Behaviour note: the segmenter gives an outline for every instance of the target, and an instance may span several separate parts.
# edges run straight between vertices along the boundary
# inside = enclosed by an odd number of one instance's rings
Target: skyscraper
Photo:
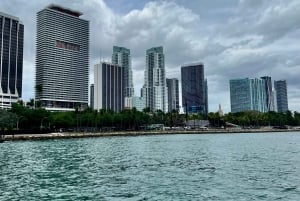
[[[104,109],[108,110],[109,109],[117,112],[121,111],[124,107],[124,72],[124,68],[120,66],[113,64],[103,62],[103,63],[95,65],[94,72],[94,110]]]
[[[0,12],[0,108],[10,108],[12,103],[16,103],[22,95],[22,85],[23,63],[23,52],[24,30],[24,26],[22,22],[16,17]]]
[[[182,91],[182,102],[184,109],[185,112],[190,113],[201,113],[206,116],[208,112],[207,93],[207,81],[204,77],[204,65],[201,63],[194,63],[192,64],[187,64],[182,66],[181,69]]]
[[[164,112],[168,112],[168,90],[166,86],[165,69],[164,55],[163,51],[163,47],[154,47],[146,50],[146,63],[145,76],[144,80],[145,80],[142,91],[142,95],[145,99],[146,107],[149,107],[151,111],[155,111],[160,110]]]
[[[37,27],[36,50],[36,78],[35,91],[36,101],[40,102],[42,107],[46,108],[48,110],[53,110],[72,111],[77,107],[86,108],[88,104],[89,54],[89,21],[79,18],[83,14],[57,5],[50,4],[49,6],[37,13]]]
[[[279,81],[274,81],[274,87],[276,92],[277,102],[277,108],[278,112],[284,112],[288,111],[288,104],[287,89],[287,85],[286,80],[277,80]]]
[[[132,76],[131,61],[130,50],[124,47],[113,46],[112,63],[115,64],[116,64],[124,68],[124,93],[125,97],[133,97],[134,95],[134,89],[133,85]]]
[[[93,109],[94,109],[94,84],[91,84],[90,87],[90,108]]]
[[[167,86],[168,90],[168,111],[171,112],[173,110],[179,111],[179,83],[177,78],[174,78],[170,79],[166,79]]]
[[[266,99],[267,112],[268,111],[272,111],[273,109],[274,102],[273,99],[272,94],[273,96],[272,89],[272,82],[271,77],[267,76],[262,77],[261,78],[265,83]]]
[[[230,80],[230,90],[231,112],[234,112],[233,113],[245,111],[252,110],[263,112],[267,112],[266,95],[265,86],[265,82],[263,79],[255,78],[253,79],[246,78],[242,79],[234,79]]]

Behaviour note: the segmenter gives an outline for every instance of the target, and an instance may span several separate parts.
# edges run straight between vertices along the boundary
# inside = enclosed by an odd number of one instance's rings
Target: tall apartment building
[[[144,81],[145,80],[142,91],[142,95],[145,99],[145,103],[146,107],[149,107],[151,111],[155,111],[160,110],[164,112],[168,112],[168,90],[166,86],[165,69],[165,64],[164,59],[165,59],[163,51],[163,47],[155,47],[151,48],[146,51],[146,65]]]
[[[265,82],[266,99],[266,101],[267,111],[271,111],[273,110],[274,100],[273,102],[272,91],[272,82],[271,77],[267,76],[264,76],[260,78]]]
[[[276,92],[277,102],[277,108],[278,112],[284,112],[288,111],[288,104],[287,89],[287,85],[286,80],[277,80],[279,81],[274,81],[274,87]]]
[[[170,79],[166,79],[166,82],[168,90],[168,111],[171,112],[173,110],[179,111],[179,83],[177,78],[174,78]]]
[[[124,68],[123,70],[124,72],[124,93],[125,97],[133,97],[134,95],[134,90],[132,78],[131,59],[130,50],[124,47],[113,46],[112,63],[115,64],[116,64]]]
[[[207,81],[204,76],[204,67],[203,63],[195,63],[191,64],[187,64],[182,66],[181,69],[182,91],[182,104],[186,113],[201,113],[206,116],[208,112],[208,104],[207,85]]]
[[[94,109],[97,110],[104,109],[108,110],[112,110],[116,112],[123,110],[124,106],[124,68],[120,66],[113,64],[103,62],[95,65],[94,72]]]
[[[93,109],[94,109],[94,84],[91,84],[90,87],[90,108]]]
[[[86,108],[88,105],[89,61],[89,21],[79,18],[83,13],[52,4],[37,13],[37,27],[36,50],[36,72],[35,95],[36,101],[40,102],[42,107],[48,110],[53,110],[72,111],[77,107]]]
[[[265,81],[263,79],[255,78],[253,79],[245,78],[243,79],[234,79],[230,80],[230,90],[231,112],[234,112],[233,113],[245,111],[252,110],[263,112],[267,112],[268,111],[267,107],[266,98]]]
[[[12,103],[16,103],[22,95],[22,85],[23,63],[23,54],[24,32],[24,26],[22,22],[16,17],[0,12],[0,108],[10,108]]]

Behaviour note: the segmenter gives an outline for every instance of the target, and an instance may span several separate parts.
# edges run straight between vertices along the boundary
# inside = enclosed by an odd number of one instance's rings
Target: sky
[[[23,77],[23,100],[27,101],[34,96],[35,59],[36,13],[52,3],[83,12],[82,18],[90,21],[90,83],[93,83],[93,66],[101,61],[110,61],[113,45],[128,47],[131,51],[133,76],[133,81],[135,89],[135,95],[139,96],[144,80],[145,59],[146,49],[163,45],[165,56],[166,78],[180,78],[180,65],[196,62],[204,62],[205,76],[208,81],[208,94],[209,112],[216,112],[220,103],[225,113],[230,112],[230,101],[229,80],[237,78],[271,76],[273,81],[283,79],[287,80],[289,109],[293,111],[300,111],[300,15],[300,0],[203,0],[199,1],[181,0],[150,1],[146,0],[31,0],[0,0],[0,11],[20,18],[25,27]]]

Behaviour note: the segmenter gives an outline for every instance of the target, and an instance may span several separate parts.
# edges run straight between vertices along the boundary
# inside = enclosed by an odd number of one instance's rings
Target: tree
[[[35,86],[35,90],[38,98],[38,101],[35,102],[36,106],[35,104],[36,107],[41,107],[41,101],[40,103],[41,97],[41,93],[42,95],[43,88],[42,84],[38,84]]]
[[[26,106],[29,107],[33,108],[34,106],[34,99],[31,98],[29,101],[29,102],[26,103]]]

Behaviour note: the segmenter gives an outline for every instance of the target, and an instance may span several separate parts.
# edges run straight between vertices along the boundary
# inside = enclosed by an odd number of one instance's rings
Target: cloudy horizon
[[[166,78],[180,78],[180,66],[187,63],[200,62],[204,63],[205,75],[208,81],[208,94],[209,112],[216,112],[220,103],[225,113],[230,112],[230,103],[229,80],[237,78],[271,76],[273,81],[283,79],[287,80],[289,109],[300,112],[300,84],[299,80],[300,70],[300,47],[297,43],[300,35],[300,1],[294,0],[287,1],[279,0],[234,0],[227,2],[220,0],[205,0],[201,1],[177,0],[154,1],[142,0],[87,0],[83,1],[49,0],[40,1],[36,0],[29,1],[21,0],[1,0],[0,5],[0,11],[18,17],[23,23],[25,29],[23,67],[23,100],[27,101],[34,96],[35,59],[36,13],[52,3],[83,12],[82,18],[90,21],[90,83],[93,83],[93,66],[100,61],[110,61],[113,45],[126,47],[131,50],[133,76],[135,95],[140,96],[139,92],[144,82],[144,74],[146,49],[158,46],[164,46]]]

